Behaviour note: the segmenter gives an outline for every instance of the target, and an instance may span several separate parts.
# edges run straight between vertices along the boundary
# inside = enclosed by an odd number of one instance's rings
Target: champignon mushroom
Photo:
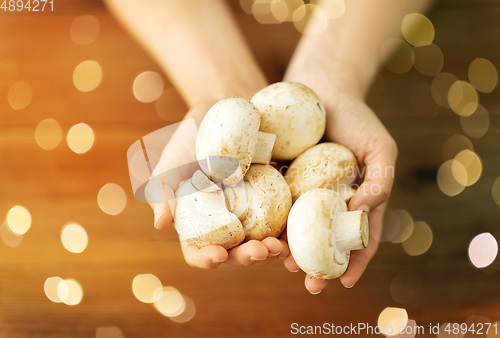
[[[201,171],[197,171],[190,180],[181,183],[176,193],[177,202],[174,219],[174,226],[178,234],[181,241],[185,240],[195,245],[200,248],[209,245],[221,245],[227,250],[241,243],[245,238],[243,227],[237,216],[227,210],[225,197],[223,191],[216,185],[209,180]]]
[[[323,188],[337,191],[343,196],[346,203],[354,194],[356,191],[349,186],[356,180],[356,173],[357,163],[354,155],[347,147],[331,142],[319,144],[307,150],[296,158],[291,164],[286,173],[285,178],[289,186],[294,201],[307,191],[318,188]]]
[[[244,190],[239,186],[225,187],[231,208],[234,212],[238,214],[243,226],[245,233],[245,240],[257,240],[261,241],[267,237],[278,237],[283,231],[286,225],[286,220],[292,204],[291,194],[288,186],[282,175],[273,167],[269,165],[263,165],[255,164],[250,167],[244,179]]]
[[[203,120],[197,135],[196,146],[197,159],[203,172],[214,182],[228,185],[235,184],[243,178],[252,163],[268,164],[270,162],[275,141],[276,135],[259,131],[261,120],[259,113],[253,104],[242,98],[228,98],[220,101],[210,108]]]
[[[333,279],[339,277],[346,271],[349,261],[351,250],[357,250],[365,248],[368,244],[369,234],[368,219],[365,211],[347,211],[347,207],[342,197],[336,191],[324,189],[313,189],[303,194],[292,207],[288,217],[287,232],[289,247],[294,258],[299,267],[311,276],[322,279]]]
[[[273,153],[273,157],[278,160],[292,160],[304,151],[317,143],[321,138],[325,131],[326,121],[326,115],[324,107],[318,96],[308,87],[300,83],[286,82],[278,82],[264,88],[258,92],[252,97],[251,101],[257,109],[261,117],[261,121],[260,130],[267,133],[271,133],[277,136],[276,142]]]

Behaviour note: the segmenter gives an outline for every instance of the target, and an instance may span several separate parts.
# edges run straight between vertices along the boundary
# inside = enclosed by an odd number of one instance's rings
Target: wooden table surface
[[[414,69],[403,75],[382,70],[383,92],[379,82],[368,100],[399,144],[396,180],[390,204],[391,209],[405,209],[416,219],[429,223],[433,233],[432,247],[421,256],[408,256],[400,244],[383,243],[363,277],[353,289],[347,290],[334,280],[320,295],[311,295],[303,287],[303,272],[289,273],[278,260],[269,265],[237,269],[223,266],[210,272],[191,268],[184,262],[174,229],[158,232],[152,227],[153,217],[150,207],[135,200],[129,182],[126,155],[128,147],[142,136],[182,118],[186,108],[180,103],[171,106],[169,122],[159,117],[154,103],[140,103],[132,94],[132,82],[139,73],[150,70],[162,74],[166,88],[171,86],[159,68],[113,19],[100,1],[58,0],[53,13],[13,13],[0,11],[0,60],[11,59],[17,66],[17,74],[2,69],[0,81],[0,215],[4,215],[15,205],[22,205],[30,211],[33,223],[18,247],[10,247],[0,242],[0,337],[95,337],[98,328],[117,327],[125,337],[290,337],[291,324],[308,325],[366,323],[375,326],[380,312],[388,306],[407,309],[409,318],[426,328],[424,336],[430,336],[428,325],[500,320],[500,259],[485,269],[477,269],[469,261],[467,251],[469,243],[478,233],[489,232],[500,240],[500,209],[492,199],[491,188],[500,171],[500,99],[498,86],[491,94],[480,94],[481,102],[490,113],[490,129],[483,137],[471,140],[484,165],[480,181],[457,196],[450,198],[440,191],[436,182],[437,171],[443,162],[442,149],[445,141],[454,134],[462,132],[458,116],[449,109],[441,109],[435,118],[425,118],[411,110],[409,98],[416,84],[431,84],[433,78],[422,75]],[[458,2],[446,1],[437,5],[429,15],[436,29],[435,42],[444,54],[444,70],[466,81],[469,64],[475,57],[484,57],[500,68],[500,2]],[[261,25],[232,2],[250,44],[271,81],[279,81],[299,36],[292,24]],[[132,278],[142,273],[153,273],[166,285],[173,286],[192,299],[197,309],[194,318],[185,323],[176,323],[135,298],[132,289]],[[95,132],[95,145],[83,155],[72,152],[64,140],[54,150],[44,151],[35,142],[35,130],[39,122],[52,117],[61,124],[64,138],[72,125],[84,122]],[[80,305],[72,306],[51,302],[44,293],[44,280],[54,276],[77,279],[84,291]],[[97,60],[103,69],[103,81],[93,92],[79,92],[72,83],[73,69],[84,60]],[[106,183],[116,183],[126,190],[127,204],[123,212],[115,216],[104,213],[97,203],[97,193]],[[74,44],[70,38],[70,26],[76,18],[87,13],[97,17],[100,25],[99,37],[89,45]],[[88,247],[80,254],[70,253],[61,245],[60,230],[67,221],[79,222],[90,237]],[[32,87],[33,97],[27,108],[16,111],[10,107],[7,98],[10,86],[21,79]],[[394,295],[395,284],[408,297],[404,303]]]

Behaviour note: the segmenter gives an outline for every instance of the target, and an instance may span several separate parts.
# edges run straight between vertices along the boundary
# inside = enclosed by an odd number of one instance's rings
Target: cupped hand
[[[176,205],[174,192],[181,181],[189,179],[198,168],[196,157],[196,140],[197,128],[200,124],[205,114],[216,100],[201,103],[194,106],[188,113],[165,147],[153,172],[153,177],[160,176],[161,180],[156,181],[162,186],[154,191],[162,191],[164,198],[168,202],[150,203],[154,213],[154,226],[159,230],[165,229],[174,223],[175,209]],[[267,264],[279,257],[284,258],[289,256],[289,249],[285,240],[269,237],[261,241],[253,240],[241,244],[229,250],[224,249],[221,245],[212,245],[200,248],[186,241],[181,241],[181,246],[185,260],[190,266],[206,269],[214,269],[224,262],[233,266],[249,266],[255,264]]]
[[[327,114],[326,139],[344,145],[354,153],[358,161],[359,173],[361,183],[357,191],[348,204],[348,210],[365,210],[368,214],[370,229],[369,246],[362,250],[352,251],[349,265],[346,271],[340,278],[340,282],[347,288],[353,287],[360,278],[377,249],[381,236],[385,207],[385,203],[388,199],[392,188],[397,150],[397,145],[375,114],[366,104],[362,98],[349,92],[340,90],[333,90],[325,94],[312,86],[323,101]],[[307,275],[305,279],[305,286],[308,291],[314,294],[321,292],[327,285],[329,281],[315,278]],[[285,267],[292,271],[298,271],[299,268],[291,255],[284,260]]]

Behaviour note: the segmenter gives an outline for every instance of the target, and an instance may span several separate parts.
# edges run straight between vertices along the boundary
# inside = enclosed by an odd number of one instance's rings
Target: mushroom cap
[[[290,191],[282,175],[274,167],[267,165],[253,164],[250,168],[245,177],[245,185],[247,193],[248,207],[246,215],[242,220],[242,224],[244,228],[246,240],[262,240],[268,237],[278,237],[283,231],[286,225],[286,220],[292,204]]]
[[[341,191],[350,186],[356,178],[356,171],[357,163],[356,158],[352,152],[346,147],[336,143],[329,142],[319,144],[307,150],[301,154],[292,162],[285,175],[285,178],[289,186],[294,201],[307,191],[318,188],[322,188]]]
[[[245,236],[241,223],[235,215],[231,213],[226,209],[224,196],[222,190],[212,190],[208,189],[200,191],[192,185],[191,180],[188,180],[181,184],[179,188],[176,192],[177,203],[174,218],[174,226],[178,234],[181,241],[185,240],[199,248],[210,245],[221,245],[227,250],[239,244],[244,240]]]
[[[324,107],[318,96],[308,87],[300,83],[288,82],[278,82],[264,88],[258,92],[252,97],[251,102],[256,106],[261,117],[261,123],[260,130],[264,132],[276,134],[277,137],[273,152],[273,158],[280,160],[291,160],[295,158],[304,151],[317,143],[321,138],[325,131],[326,121],[326,115]]]
[[[253,104],[242,98],[227,98],[218,102],[211,107],[201,123],[196,142],[196,149],[197,159],[204,173],[212,180],[217,183],[221,182],[229,185],[234,184],[241,180],[247,172],[254,154],[261,118]]]
[[[336,192],[332,190],[322,189],[313,189],[303,194],[294,204],[289,214],[287,229],[287,236],[290,249],[295,261],[303,271],[314,277],[322,279],[333,279],[342,275],[347,268],[351,251],[339,252],[336,243],[334,227],[334,216],[336,212],[343,212],[347,211],[347,207],[342,197]]]

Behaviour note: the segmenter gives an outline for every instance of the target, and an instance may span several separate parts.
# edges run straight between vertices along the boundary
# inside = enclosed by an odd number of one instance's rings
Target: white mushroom
[[[289,247],[294,258],[299,267],[311,276],[322,279],[333,279],[339,277],[346,271],[349,261],[351,250],[357,250],[365,248],[368,244],[369,233],[367,213],[363,211],[347,211],[347,207],[342,197],[336,191],[324,189],[314,189],[303,194],[295,203],[291,209],[288,219],[287,232]]]
[[[176,193],[177,202],[174,219],[174,226],[178,234],[181,241],[185,240],[195,245],[200,248],[209,245],[221,245],[227,250],[241,243],[245,238],[245,234],[240,220],[232,213],[227,210],[225,197],[222,190],[214,184],[201,172],[197,171],[191,179],[182,183]]]
[[[324,133],[326,124],[326,115],[324,107],[317,95],[309,88],[303,84],[290,82],[278,82],[264,88],[258,92],[252,97],[251,101],[257,109],[262,119],[261,121],[260,130],[267,133],[271,133],[277,136],[276,142],[273,153],[274,158],[280,160],[291,160],[295,158],[304,151],[317,143],[321,138]]]
[[[196,145],[197,158],[202,170],[212,181],[228,185],[235,184],[243,178],[252,163],[268,164],[270,162],[276,136],[268,133],[259,132],[261,120],[259,113],[253,104],[242,98],[227,98],[216,103],[206,114],[202,122],[197,136]]]
[[[288,186],[282,175],[273,166],[256,164],[251,166],[244,179],[244,190],[239,186],[226,188],[232,210],[238,214],[244,228],[246,240],[262,240],[268,237],[278,237],[283,231],[286,225],[286,220],[292,204],[291,194]]]
[[[349,186],[355,181],[357,164],[354,154],[347,147],[334,143],[329,142],[319,144],[309,149],[300,155],[292,162],[285,175],[285,178],[289,186],[294,201],[307,191],[318,188],[322,188],[334,190],[341,194],[346,202],[350,199],[356,191]]]

